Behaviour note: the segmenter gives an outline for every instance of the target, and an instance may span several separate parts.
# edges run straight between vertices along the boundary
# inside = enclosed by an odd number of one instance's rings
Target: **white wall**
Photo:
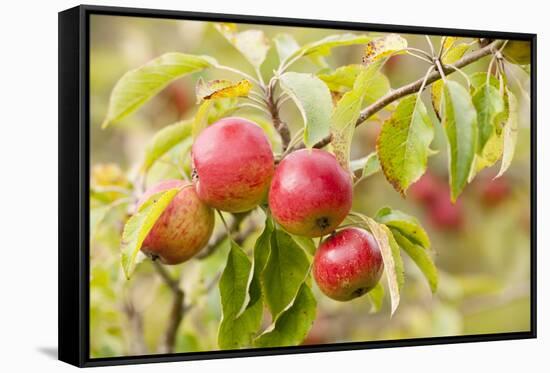
[[[57,11],[76,5],[75,1],[37,2],[7,0],[2,5],[0,28],[0,96],[0,242],[1,257],[0,278],[0,371],[11,372],[35,368],[40,371],[68,371],[70,367],[50,357],[57,344],[57,59]],[[482,1],[478,0],[430,1],[393,0],[389,1],[278,1],[213,0],[195,1],[99,1],[95,4],[163,8],[184,10],[397,24],[528,32],[539,33],[538,93],[539,183],[539,340],[466,344],[347,352],[266,357],[110,368],[106,370],[143,371],[154,369],[158,371],[215,372],[260,370],[264,372],[298,371],[341,372],[351,369],[363,372],[406,371],[438,372],[523,371],[537,367],[549,367],[549,272],[544,264],[549,262],[548,248],[550,241],[544,233],[550,231],[549,220],[547,215],[550,154],[546,145],[550,140],[548,105],[550,98],[544,85],[549,83],[550,56],[548,12],[543,1]]]

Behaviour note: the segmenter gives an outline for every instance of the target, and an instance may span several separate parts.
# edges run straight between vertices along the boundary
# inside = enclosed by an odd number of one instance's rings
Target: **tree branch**
[[[184,304],[185,294],[179,286],[178,281],[172,277],[163,265],[156,260],[153,260],[153,265],[157,272],[161,277],[167,286],[169,287],[173,294],[172,308],[166,329],[159,347],[159,353],[173,353],[174,351],[177,333],[179,326],[184,315]]]
[[[180,288],[178,279],[173,278],[166,268],[159,262],[153,258],[153,265],[155,269],[164,282],[172,292],[173,296],[172,306],[167,326],[158,349],[159,353],[173,353],[174,351],[178,329],[185,314],[191,307],[184,307],[185,292]],[[233,238],[237,243],[241,244],[247,236],[255,230],[256,226],[250,225],[244,232],[239,232],[240,226],[242,222],[252,211],[243,213],[233,214],[233,219],[229,228],[232,233],[234,233]],[[213,254],[218,246],[228,237],[225,231],[216,237],[200,254],[195,257],[198,259],[203,259]]]
[[[129,347],[131,355],[144,355],[148,353],[148,350],[144,339],[143,320],[141,312],[138,311],[130,299],[126,299],[123,305],[123,309],[125,313],[129,323],[129,328],[132,333],[132,338],[131,338]]]
[[[281,136],[282,145],[282,149],[284,152],[287,148],[291,140],[291,134],[289,129],[287,123],[281,120],[279,112],[279,108],[273,94],[274,89],[274,85],[270,84],[267,91],[267,107],[271,115],[273,123],[275,128]]]
[[[376,101],[361,111],[360,115],[355,125],[356,127],[360,125],[373,115],[385,108],[386,106],[399,99],[418,92],[423,84],[424,78],[418,80],[394,90]],[[506,41],[502,40],[497,40],[477,50],[466,55],[451,66],[447,65],[442,66],[443,72],[446,76],[453,73],[457,70],[473,63],[486,56],[496,52],[501,45]],[[434,83],[442,78],[440,71],[435,70],[427,76],[425,86]],[[314,148],[321,148],[327,145],[331,140],[329,135],[314,145]],[[306,146],[302,143],[293,148],[297,150]]]

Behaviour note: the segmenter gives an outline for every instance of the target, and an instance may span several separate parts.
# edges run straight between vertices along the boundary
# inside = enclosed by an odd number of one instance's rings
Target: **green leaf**
[[[256,339],[254,344],[258,347],[270,347],[293,346],[300,344],[306,337],[316,317],[316,300],[310,288],[303,282],[293,303],[288,309],[284,311],[271,328]]]
[[[368,43],[365,49],[363,57],[363,63],[367,65],[371,64],[377,61],[385,60],[391,56],[397,54],[404,53],[408,45],[407,40],[396,34],[389,34],[373,40]]]
[[[453,64],[464,56],[471,46],[467,43],[460,43],[451,47],[446,53],[443,57],[441,62],[446,65],[451,64]]]
[[[196,90],[197,101],[198,101],[222,98],[247,97],[253,85],[248,80],[244,79],[237,82],[233,82],[228,80],[214,80],[206,82],[201,78],[197,81]]]
[[[295,39],[289,34],[277,34],[273,39],[279,58],[280,64],[287,60],[288,57],[299,50],[299,46]]]
[[[224,318],[220,326],[218,341],[220,348],[238,348],[252,345],[252,340],[255,336],[261,325],[263,310],[263,302],[261,284],[261,275],[269,258],[271,236],[274,229],[272,218],[268,215],[266,219],[264,230],[257,240],[254,247],[254,257],[252,277],[248,291],[250,300],[246,308],[235,317]],[[233,241],[232,245],[235,249],[240,262],[245,263],[242,250]],[[228,276],[228,283],[231,278],[231,273]]]
[[[519,123],[518,103],[514,94],[506,87],[506,92],[508,99],[509,115],[503,129],[503,153],[501,165],[499,172],[497,176],[498,177],[502,176],[509,167],[512,161],[514,155],[517,139]]]
[[[104,129],[112,122],[119,121],[136,110],[159,92],[171,82],[188,74],[196,72],[212,66],[216,64],[215,60],[206,56],[197,56],[174,52],[165,54],[136,69],[130,71],[123,75],[121,79],[117,82],[111,94],[108,109],[107,115],[102,125]]]
[[[356,64],[342,66],[333,71],[321,73],[317,75],[327,86],[331,91],[335,92],[344,93],[350,91],[353,87],[360,73],[365,70],[364,66]],[[378,70],[370,79],[368,91],[364,93],[363,106],[371,103],[388,93],[391,88],[388,78]]]
[[[392,233],[389,228],[382,224],[377,223],[375,220],[367,216],[361,215],[362,220],[365,222],[366,227],[373,235],[380,249],[383,259],[386,277],[388,282],[391,304],[391,314],[393,315],[399,305],[400,299],[400,291],[404,283],[404,275],[403,264],[398,245],[394,238]]]
[[[330,121],[333,104],[330,93],[325,84],[318,78],[311,74],[288,72],[280,76],[280,84],[283,91],[289,95],[296,104],[302,115],[305,127],[304,136],[304,142],[306,146],[311,148],[317,142],[329,135],[330,131]]]
[[[230,23],[224,23],[222,24],[216,24],[215,27],[255,68],[259,68],[265,59],[270,46],[267,39],[262,31],[258,30],[246,30],[241,32],[237,32],[237,25]]]
[[[356,64],[342,66],[333,71],[318,74],[318,77],[323,80],[330,90],[334,92],[344,93],[352,89],[356,80],[361,72],[365,70],[364,66]],[[370,78],[368,90],[364,93],[363,102],[363,106],[367,105],[377,100],[389,92],[391,88],[389,80],[384,74],[377,70],[376,73]]]
[[[371,311],[371,313],[375,313],[380,311],[382,307],[383,303],[384,293],[384,289],[381,283],[382,282],[378,282],[375,287],[368,292],[367,295],[372,306]]]
[[[102,205],[90,209],[90,240],[93,240],[98,229],[101,223],[105,218],[108,213],[112,207],[108,204]]]
[[[429,283],[432,293],[436,292],[438,284],[438,276],[437,269],[431,257],[424,248],[416,244],[400,233],[400,231],[396,229],[391,229],[397,243],[409,256],[417,265]]]
[[[275,230],[271,236],[271,249],[270,254],[262,274],[262,287],[266,302],[274,320],[276,320],[285,309],[291,305],[305,279],[309,272],[310,262],[304,250],[294,241],[290,235],[281,230]]]
[[[295,60],[301,57],[315,54],[323,56],[329,55],[332,48],[336,47],[368,43],[372,38],[364,35],[346,34],[338,34],[329,36],[322,39],[305,45],[287,57],[285,64],[291,60]]]
[[[221,349],[235,349],[251,345],[254,337],[261,325],[262,313],[263,308],[259,284],[257,277],[255,278],[252,264],[243,250],[233,241],[231,241],[231,246],[226,266],[220,279],[219,285],[222,307],[223,318],[219,328],[218,337],[218,344]]]
[[[429,249],[431,245],[428,235],[418,220],[414,217],[398,210],[392,209],[388,207],[382,207],[377,213],[374,219],[378,222],[384,224],[390,228],[390,229],[399,231],[401,234],[414,243],[419,245],[424,248]]]
[[[197,137],[199,133],[211,124],[221,118],[231,114],[237,109],[237,98],[233,97],[228,97],[224,98],[217,98],[203,101],[199,106],[193,120],[193,127],[192,131],[193,139]]]
[[[434,129],[424,104],[418,94],[402,99],[389,119],[385,121],[378,137],[376,146],[381,168],[386,178],[398,192],[404,195],[409,186],[420,178],[426,170],[428,157],[431,152],[429,147],[434,137]]]
[[[500,115],[504,110],[504,103],[502,98],[499,93],[498,89],[489,84],[485,84],[474,93],[472,100],[477,111],[478,133],[478,147],[477,152],[480,153],[483,151],[484,147],[491,136],[494,132],[496,123]]]
[[[126,278],[129,279],[135,268],[137,255],[141,247],[143,242],[158,219],[172,200],[182,188],[174,188],[152,195],[146,202],[141,205],[136,213],[129,218],[124,227],[121,242],[121,262]]]
[[[353,89],[345,94],[338,102],[332,114],[331,123],[332,123],[331,130],[333,136],[332,141],[333,151],[341,166],[346,170],[350,170],[350,164],[349,166],[351,145],[356,123],[361,111],[363,99],[372,78],[378,70],[379,67],[373,67],[365,69],[360,73],[355,81]]]
[[[487,83],[487,73],[485,72],[478,72],[471,74],[469,77],[471,87],[474,91],[474,93],[481,88]],[[494,75],[490,74],[489,81],[490,85],[498,89],[500,84],[499,81]]]
[[[443,126],[446,133],[449,145],[449,160],[451,195],[451,201],[455,201],[465,186],[469,176],[477,146],[477,114],[468,91],[458,83],[453,81],[448,80],[444,85]]]
[[[368,155],[359,159],[353,160],[350,163],[350,167],[353,172],[361,169],[362,171],[360,178],[361,180],[370,176],[381,170],[380,163],[376,152],[373,152]]]
[[[94,239],[100,227],[104,221],[106,221],[108,216],[112,212],[117,208],[123,207],[127,207],[129,200],[124,201],[122,200],[118,200],[111,203],[102,205],[95,207],[90,208],[90,232],[89,234],[91,242]]]
[[[208,127],[209,123],[209,113],[210,109],[213,105],[213,101],[209,100],[205,100],[207,101],[202,102],[198,108],[195,114],[192,127],[192,135],[194,139],[206,128]]]
[[[301,236],[291,234],[291,236],[295,243],[302,248],[305,252],[311,256],[314,256],[317,248],[312,238]]]
[[[491,133],[481,152],[476,154],[474,158],[474,163],[467,182],[471,182],[477,174],[483,169],[492,166],[502,157],[504,144],[503,142],[504,136],[502,129],[509,118],[509,101],[507,93],[502,85],[502,93],[499,95],[503,103],[503,110],[496,115],[494,125]],[[471,88],[474,96],[483,87],[485,87],[487,80],[487,73],[483,72],[480,72],[470,75]],[[490,74],[489,79],[490,85],[496,89],[501,89],[500,81],[494,76]]]
[[[443,57],[441,62],[446,65],[453,64],[461,58],[462,58],[467,51],[471,47],[466,43],[456,44],[457,38],[453,37],[448,37],[445,42],[445,49],[446,53]],[[444,82],[442,80],[438,80],[432,84],[431,92],[432,104],[435,112],[438,118],[441,119],[441,108],[443,92],[443,86]]]
[[[271,237],[273,233],[274,229],[274,223],[272,218],[269,214],[266,218],[264,229],[263,231],[256,241],[254,248],[254,265],[255,277],[256,275],[260,278],[263,271],[267,263],[271,250]]]
[[[327,86],[331,91],[338,92],[346,92],[353,88],[354,83],[361,72],[365,70],[364,66],[357,64],[348,65],[342,66],[333,71],[318,74],[318,76]]]
[[[343,168],[350,171],[350,150],[356,123],[363,105],[365,96],[370,90],[379,75],[379,71],[382,65],[386,61],[380,60],[379,62],[371,64],[367,68],[363,67],[354,81],[352,90],[346,93],[338,102],[332,114],[331,123],[332,123],[331,130],[333,137],[331,142],[334,154]]]
[[[468,182],[472,181],[476,175],[478,173],[485,168],[493,166],[502,156],[503,152],[503,142],[504,134],[501,128],[498,132],[495,128],[492,134],[485,145],[481,153],[476,155],[474,159],[474,164],[469,175]]]
[[[154,163],[170,150],[183,141],[190,137],[192,129],[192,120],[183,120],[167,126],[158,131],[153,137],[145,149],[145,154],[143,163],[141,168],[142,172],[147,172]]]

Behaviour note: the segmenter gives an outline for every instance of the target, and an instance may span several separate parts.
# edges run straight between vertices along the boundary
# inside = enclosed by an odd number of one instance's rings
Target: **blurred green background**
[[[428,175],[413,187],[407,198],[403,199],[379,173],[369,178],[355,188],[354,209],[372,216],[380,207],[388,205],[418,217],[430,235],[440,276],[440,290],[433,296],[417,268],[405,255],[406,281],[400,306],[390,319],[388,298],[381,312],[372,315],[366,296],[343,304],[324,297],[315,287],[318,303],[317,319],[305,343],[310,344],[526,331],[530,329],[530,167],[529,76],[518,67],[507,64],[512,89],[520,103],[520,129],[514,161],[504,177],[494,180],[499,164],[484,171],[467,187],[456,205],[449,204],[447,183],[447,154],[445,138],[440,125],[436,125],[436,137],[432,147],[439,153],[430,158]],[[144,148],[156,131],[180,119],[192,117],[197,108],[194,88],[197,78],[237,80],[239,76],[226,72],[209,70],[186,77],[172,84],[137,112],[106,130],[101,129],[112,87],[123,74],[166,52],[174,51],[212,56],[224,64],[254,74],[242,57],[209,23],[159,19],[91,15],[90,53],[91,149],[92,185],[119,186],[122,190],[129,185],[143,156]],[[92,199],[90,270],[90,344],[92,357],[106,357],[156,353],[169,315],[172,295],[147,260],[141,263],[132,279],[127,281],[122,274],[119,249],[121,230],[129,210],[122,205],[105,215]],[[168,269],[182,278],[181,285],[186,292],[187,314],[178,331],[176,352],[217,350],[216,335],[221,315],[217,282],[228,251],[225,244],[216,254],[205,260],[194,260]],[[391,58],[383,70],[394,88],[420,78],[427,68],[426,63],[402,54]],[[387,115],[383,113],[377,118],[357,128],[352,151],[354,159],[373,152],[381,122]],[[262,29],[268,37],[284,32],[292,35],[301,45],[344,30],[330,30],[240,25],[240,29]],[[327,60],[332,68],[361,61],[362,47],[337,47]],[[179,177],[179,171],[169,159],[154,165],[146,180],[148,185],[162,179]],[[298,112],[290,101],[283,108],[282,115],[294,132],[303,124]],[[263,123],[277,151],[278,140],[267,119],[256,112],[240,110],[239,114]],[[272,47],[261,70],[268,78],[279,62]],[[293,66],[292,71],[316,72],[321,68],[313,61],[305,59]],[[424,36],[403,35],[411,46],[428,50]],[[464,69],[467,73],[487,70],[489,58],[486,58]],[[254,232],[245,241],[242,246],[250,251],[259,232]],[[426,203],[422,196],[430,189],[438,203]],[[257,213],[257,231],[262,228],[262,214]],[[440,38],[435,35],[432,39],[437,47]],[[458,73],[451,78],[464,82]],[[429,103],[429,92],[425,92],[425,102]],[[435,122],[432,106],[427,105]],[[223,229],[218,221],[216,229]]]

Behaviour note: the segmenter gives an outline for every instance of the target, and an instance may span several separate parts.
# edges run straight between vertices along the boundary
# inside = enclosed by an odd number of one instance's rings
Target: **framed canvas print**
[[[59,359],[78,366],[106,365],[530,338],[536,337],[536,158],[536,34],[513,33],[90,6],[80,6],[59,13]]]

